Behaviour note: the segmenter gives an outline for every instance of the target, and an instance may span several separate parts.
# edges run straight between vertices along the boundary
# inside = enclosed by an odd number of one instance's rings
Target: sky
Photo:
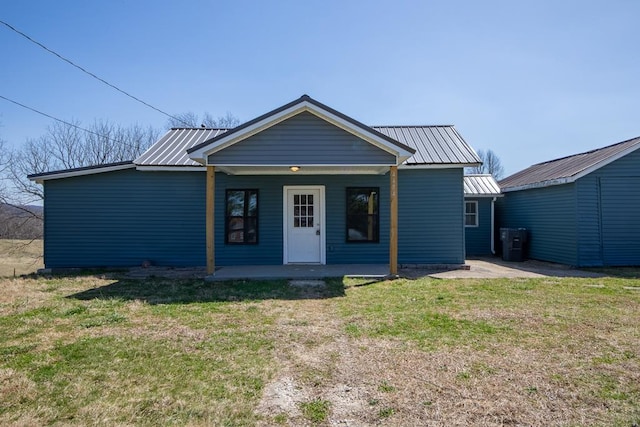
[[[494,150],[509,175],[535,163],[582,152],[640,136],[640,32],[637,28],[640,0],[611,0],[407,1],[313,1],[97,0],[5,1],[0,8],[0,19],[112,84],[170,114],[210,112],[215,118],[230,112],[244,122],[306,94],[351,117],[368,125],[419,125],[452,124],[475,150]],[[166,128],[167,117],[102,84],[0,24],[0,94],[60,119],[77,120],[88,127],[94,120]],[[0,99],[0,137],[14,148],[45,133],[52,120]]]

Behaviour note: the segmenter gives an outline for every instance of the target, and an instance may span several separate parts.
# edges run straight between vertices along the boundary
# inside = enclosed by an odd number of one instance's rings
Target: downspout
[[[491,203],[491,252],[494,256],[495,254],[495,241],[494,243],[495,237],[495,210],[494,205],[497,199],[497,197],[493,197]]]

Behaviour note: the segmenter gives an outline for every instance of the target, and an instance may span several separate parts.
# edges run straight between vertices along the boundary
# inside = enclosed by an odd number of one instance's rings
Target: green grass
[[[308,420],[314,423],[320,423],[326,420],[329,414],[330,406],[330,401],[317,399],[307,402],[300,402],[300,408],[304,417]]]
[[[123,280],[102,275],[5,279],[0,281],[0,425],[252,425],[266,421],[282,425],[321,424],[345,410],[333,390],[356,387],[345,395],[361,400],[359,413],[345,417],[366,423],[391,422],[400,425],[445,423],[474,424],[506,416],[489,412],[508,402],[517,424],[629,426],[640,421],[640,296],[638,279],[626,277],[594,279],[437,280],[431,279],[385,281],[371,284],[357,279],[331,279],[326,289],[310,293],[281,281],[209,283],[199,280]],[[295,408],[273,407],[268,413],[258,409],[268,384],[285,373],[294,383]],[[471,396],[476,406],[459,412],[459,402]]]

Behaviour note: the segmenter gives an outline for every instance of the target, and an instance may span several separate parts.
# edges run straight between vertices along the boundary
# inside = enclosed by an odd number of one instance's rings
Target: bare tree
[[[478,174],[490,174],[497,180],[501,178],[504,174],[504,167],[503,167],[500,159],[495,152],[490,149],[486,151],[479,149],[477,153],[483,163],[479,166],[467,168],[467,173]]]
[[[79,122],[68,124],[56,122],[49,126],[46,134],[36,139],[29,139],[18,149],[13,151],[9,160],[8,177],[16,192],[16,197],[22,205],[35,202],[44,198],[42,187],[27,179],[27,175],[59,170],[132,160],[139,156],[145,149],[158,139],[159,132],[151,127],[143,128],[138,125],[125,127],[106,121],[96,121],[85,131],[78,128]]]
[[[237,126],[241,123],[239,119],[230,112],[225,113],[225,115],[214,118],[209,112],[205,112],[201,118],[196,114],[192,112],[186,112],[188,113],[177,114],[173,116],[176,118],[170,118],[167,123],[168,128],[180,128],[189,127],[196,128],[200,127],[219,128],[232,128]]]

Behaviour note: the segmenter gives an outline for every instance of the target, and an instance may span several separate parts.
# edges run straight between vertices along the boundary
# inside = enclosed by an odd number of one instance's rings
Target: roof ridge
[[[583,152],[565,156],[550,160],[534,164],[531,166],[538,166],[547,164],[566,159],[585,155],[605,150],[621,144],[629,143],[630,141],[637,140],[640,144],[640,135],[623,141],[606,146],[590,150]]]
[[[169,129],[172,130],[228,130],[233,128],[225,127],[173,127]]]
[[[455,125],[450,124],[444,125],[440,124],[442,125],[369,125],[369,127],[373,127],[374,128],[378,127],[383,128],[381,127],[388,128],[406,128],[437,127],[454,127]]]

